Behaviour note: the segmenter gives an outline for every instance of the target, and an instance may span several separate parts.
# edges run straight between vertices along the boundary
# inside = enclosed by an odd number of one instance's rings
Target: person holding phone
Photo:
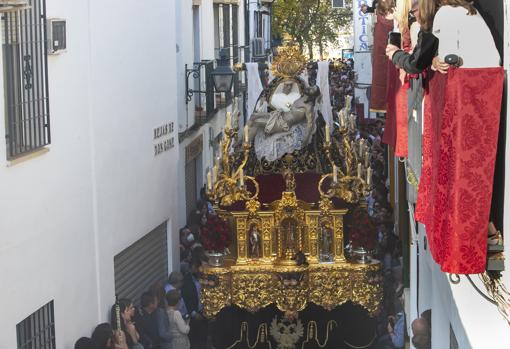
[[[413,3],[410,13],[420,25],[420,29],[417,42],[412,53],[407,53],[399,47],[391,43],[387,44],[386,51],[387,57],[392,60],[393,64],[410,74],[418,74],[422,72],[431,65],[434,58],[437,54],[439,42],[432,32],[432,26],[437,7],[435,0],[420,0]]]
[[[171,348],[190,349],[190,341],[188,335],[190,330],[189,321],[189,317],[186,319],[183,318],[180,311],[176,308],[180,300],[181,302],[181,295],[179,290],[175,289],[169,291],[166,295],[167,305],[168,303],[167,312],[169,321],[171,338]]]

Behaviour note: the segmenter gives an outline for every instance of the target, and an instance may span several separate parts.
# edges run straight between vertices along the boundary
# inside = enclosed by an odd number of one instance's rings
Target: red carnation
[[[222,252],[229,246],[231,242],[231,235],[228,224],[218,216],[212,215],[208,217],[206,225],[202,227],[201,231],[201,235],[202,243],[207,251]]]

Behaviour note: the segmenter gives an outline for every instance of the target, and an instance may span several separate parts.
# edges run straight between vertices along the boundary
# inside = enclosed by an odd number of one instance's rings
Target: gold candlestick
[[[249,130],[248,126],[244,126],[244,142],[247,143],[249,142]]]
[[[231,114],[232,113],[228,112],[227,111],[226,116],[225,129],[231,129]]]
[[[208,171],[207,176],[207,182],[208,190],[211,191],[212,191],[213,188],[212,183],[212,178],[211,171]]]

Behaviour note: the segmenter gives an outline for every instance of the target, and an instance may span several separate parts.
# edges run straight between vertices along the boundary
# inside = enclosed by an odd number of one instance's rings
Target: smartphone
[[[388,44],[390,44],[398,47],[401,48],[401,33],[395,32],[390,32],[388,35]]]

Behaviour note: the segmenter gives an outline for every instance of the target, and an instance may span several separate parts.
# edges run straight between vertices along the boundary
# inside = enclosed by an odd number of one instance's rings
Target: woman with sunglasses
[[[432,64],[432,60],[436,55],[439,43],[437,38],[432,34],[432,27],[436,10],[438,4],[433,0],[421,0],[414,1],[409,15],[416,18],[416,22],[421,26],[419,31],[416,44],[412,53],[407,53],[399,47],[389,44],[386,48],[386,54],[392,61],[395,65],[401,68],[410,74],[418,74],[422,72]]]

